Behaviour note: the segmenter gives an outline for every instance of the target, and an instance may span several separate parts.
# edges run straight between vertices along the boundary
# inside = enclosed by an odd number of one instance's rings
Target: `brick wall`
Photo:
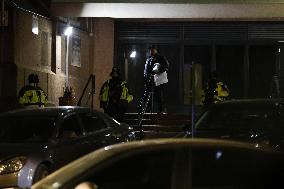
[[[109,74],[110,74],[111,71],[113,66],[114,38],[114,20],[110,18],[97,18],[95,19],[94,28],[94,34],[93,39],[92,39],[94,43],[93,53],[93,73],[95,74],[96,78],[96,93],[94,103],[95,103],[95,107],[98,108],[99,106],[99,99],[98,101],[100,89],[103,84],[106,80],[110,78]]]
[[[63,70],[65,64],[66,52],[65,45],[66,41],[65,37],[60,35],[56,37],[56,70],[54,73],[51,69],[51,60],[52,21],[38,17],[39,32],[38,36],[32,33],[32,15],[21,11],[17,11],[15,22],[15,62],[17,66],[17,93],[21,88],[21,87],[28,83],[27,78],[30,73],[34,73],[38,74],[40,82],[39,85],[48,95],[49,104],[58,105],[58,98],[63,95],[63,88],[65,85],[65,70]],[[74,90],[74,94],[77,100],[78,100],[82,92],[84,86],[89,76],[92,71],[90,70],[89,49],[89,36],[85,31],[75,30],[76,35],[80,37],[81,45],[81,67],[75,67],[69,64],[69,84]]]

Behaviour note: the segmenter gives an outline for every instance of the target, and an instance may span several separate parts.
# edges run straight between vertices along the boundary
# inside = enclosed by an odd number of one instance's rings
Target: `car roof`
[[[224,106],[228,105],[229,106],[234,105],[238,106],[239,105],[265,105],[270,106],[268,105],[274,106],[276,104],[280,103],[284,103],[284,99],[269,99],[262,98],[258,99],[234,99],[221,102],[213,105],[212,107]]]
[[[124,143],[117,144],[105,147],[90,153],[74,161],[53,173],[37,183],[31,189],[48,188],[59,188],[64,185],[68,183],[68,178],[75,178],[86,170],[105,161],[105,160],[112,159],[117,155],[126,154],[135,154],[135,152],[148,151],[155,149],[167,149],[171,147],[196,147],[201,148],[206,147],[213,148],[220,147],[241,150],[249,150],[257,152],[277,153],[283,154],[267,146],[260,146],[258,147],[254,144],[235,141],[215,139],[203,139],[199,138],[189,139],[172,138],[170,139],[153,139],[141,141],[135,141]],[[67,175],[63,178],[62,175]]]
[[[64,113],[72,111],[84,111],[89,110],[91,109],[87,107],[71,106],[54,106],[52,107],[27,107],[19,109],[12,110],[4,113],[1,113],[0,116],[27,116],[32,115],[30,116],[39,115],[54,116],[59,114],[60,113]]]

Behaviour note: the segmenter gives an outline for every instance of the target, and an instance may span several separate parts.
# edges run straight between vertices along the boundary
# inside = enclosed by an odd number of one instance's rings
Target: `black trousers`
[[[148,83],[145,86],[145,91],[142,99],[142,103],[144,106],[147,100],[148,96],[153,89],[154,91],[154,99],[157,103],[157,111],[160,112],[166,112],[166,104],[165,93],[167,84],[162,84],[158,86],[152,85]],[[150,97],[146,110],[146,112],[151,112],[151,107],[152,97]]]
[[[128,104],[126,100],[119,100],[116,102],[109,101],[109,103],[107,107],[105,108],[104,112],[111,116],[112,117],[116,119],[116,120],[121,122],[124,121],[124,116],[127,110],[128,106]]]
[[[166,107],[165,92],[167,84],[162,84],[158,86],[155,86],[155,93],[154,93],[157,100],[158,110],[158,112],[166,112]]]

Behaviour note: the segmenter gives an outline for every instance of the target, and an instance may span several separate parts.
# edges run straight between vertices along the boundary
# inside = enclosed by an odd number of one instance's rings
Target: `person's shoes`
[[[166,111],[162,111],[161,114],[164,115],[168,113]]]
[[[167,110],[165,108],[163,111],[156,113],[159,115],[163,115],[167,114]]]

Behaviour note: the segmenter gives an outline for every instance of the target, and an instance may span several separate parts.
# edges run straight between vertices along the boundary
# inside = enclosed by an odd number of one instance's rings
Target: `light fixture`
[[[68,36],[72,34],[73,31],[73,27],[69,26],[65,29],[64,34],[64,35]]]
[[[39,31],[38,24],[38,17],[34,15],[32,17],[32,33],[36,35],[38,35]]]
[[[136,51],[135,50],[131,52],[130,56],[131,58],[135,58],[136,56]]]
[[[37,27],[33,27],[32,29],[32,33],[36,34],[37,36],[39,32],[39,31]]]
[[[66,79],[65,84],[65,88],[69,87],[69,51],[70,35],[71,35],[73,31],[73,27],[69,26],[65,29],[64,34],[66,37],[66,44],[67,42],[66,46],[67,44],[66,49],[66,57],[65,62],[66,60],[65,64],[66,70],[65,70],[66,72],[65,81]]]

